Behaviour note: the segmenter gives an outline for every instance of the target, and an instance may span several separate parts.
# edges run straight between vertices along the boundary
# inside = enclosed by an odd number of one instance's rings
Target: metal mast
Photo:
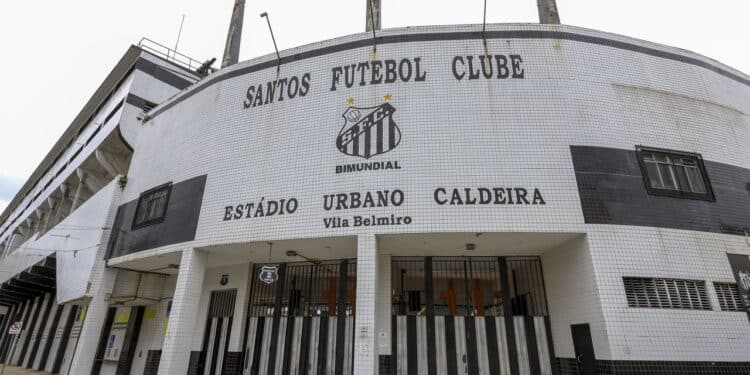
[[[245,2],[244,0],[235,0],[232,16],[229,27],[221,66],[224,67],[238,63],[244,14]]]

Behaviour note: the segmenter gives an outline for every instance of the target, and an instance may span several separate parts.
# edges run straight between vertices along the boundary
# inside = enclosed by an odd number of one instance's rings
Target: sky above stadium
[[[0,61],[0,70],[4,75],[0,91],[0,212],[6,206],[113,67],[129,46],[146,37],[169,46],[175,45],[182,15],[186,18],[177,50],[200,61],[216,56],[220,61],[233,4],[233,0],[132,0],[125,2],[85,0],[47,1],[6,3],[0,15],[0,38],[4,52]],[[619,0],[557,0],[562,23],[616,33],[678,47],[700,53],[750,74],[750,51],[747,47],[749,32],[746,23],[750,8],[749,0]],[[280,50],[340,36],[364,31],[366,1],[360,0],[247,0],[240,61],[274,52],[273,45],[261,12],[268,11]],[[482,23],[484,0],[382,0],[382,28],[418,25]],[[487,0],[487,19],[488,23],[537,23],[536,0]]]

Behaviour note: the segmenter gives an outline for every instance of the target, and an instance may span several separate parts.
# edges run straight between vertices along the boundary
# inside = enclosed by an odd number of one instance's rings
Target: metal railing
[[[162,57],[171,62],[195,72],[203,65],[203,62],[199,61],[161,44],[145,37],[143,37],[138,44],[139,47],[158,56]]]

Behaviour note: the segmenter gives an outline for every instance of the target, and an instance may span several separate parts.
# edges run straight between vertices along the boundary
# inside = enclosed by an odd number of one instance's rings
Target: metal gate
[[[355,305],[356,297],[356,261],[346,259],[336,261],[292,263],[278,264],[278,280],[269,284],[258,279],[263,266],[256,266],[250,298],[243,370],[245,375],[276,374],[321,375],[326,374],[342,375],[352,373]]]
[[[202,372],[203,375],[219,375],[223,374],[224,359],[227,352],[229,337],[231,329],[237,291],[236,289],[227,289],[229,290],[212,291],[210,298],[208,318],[202,349],[202,353],[204,357],[201,362],[204,364]]]
[[[534,257],[494,258],[472,257],[392,257],[392,286],[394,290],[392,304],[392,358],[390,372],[396,374],[454,375],[461,374],[552,374],[554,368],[544,287],[540,260]]]

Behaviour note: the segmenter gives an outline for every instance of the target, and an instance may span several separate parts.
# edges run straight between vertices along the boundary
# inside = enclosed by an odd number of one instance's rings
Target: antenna
[[[279,52],[276,44],[275,39],[270,22],[270,20],[267,12],[264,12],[260,14],[261,19],[262,18],[266,18],[266,19],[268,26],[272,39],[276,53],[277,57],[277,74],[280,69],[281,60]]]
[[[175,44],[174,48],[175,58],[177,53],[178,45],[180,40],[181,34],[183,27],[185,16],[185,14],[182,14],[181,21],[179,29],[177,38]]]

